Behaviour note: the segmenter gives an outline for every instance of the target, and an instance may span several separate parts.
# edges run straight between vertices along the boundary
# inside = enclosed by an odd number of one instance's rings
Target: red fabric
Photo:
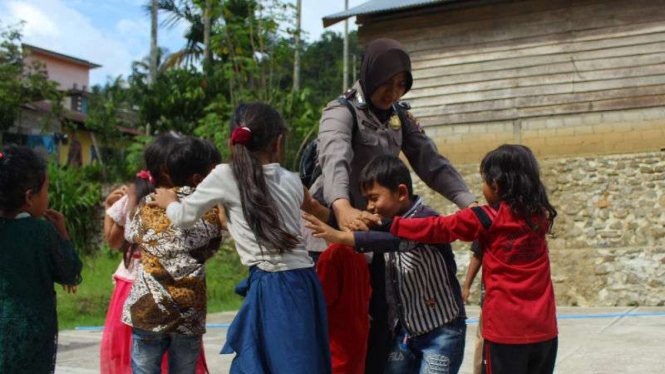
[[[132,328],[126,325],[121,322],[122,311],[125,301],[131,290],[133,282],[117,276],[114,277],[116,284],[110,302],[101,343],[100,348],[100,374],[132,374],[131,363],[131,354]],[[196,370],[196,374],[209,374],[206,362],[203,341],[201,341],[201,352],[198,359]],[[162,363],[162,374],[168,374],[168,354],[165,354]]]
[[[231,142],[233,144],[241,144],[247,146],[250,142],[252,138],[252,134],[250,129],[246,127],[238,127],[232,131]]]
[[[322,285],[326,300],[328,317],[330,344],[334,374],[364,374],[369,328],[369,303],[371,292],[369,270],[364,256],[356,253],[351,247],[334,243],[321,255],[317,263],[317,273]]]
[[[395,218],[391,230],[394,235],[407,239],[425,243],[443,243],[457,240],[470,241],[478,239],[484,253],[482,265],[483,269],[483,280],[486,290],[482,319],[483,331],[483,338],[500,344],[520,344],[535,343],[550,340],[558,335],[555,300],[551,278],[548,250],[545,234],[547,229],[546,224],[535,230],[529,227],[526,222],[514,216],[508,205],[502,203],[498,210],[485,206],[481,207],[493,222],[487,231],[471,208],[462,210],[454,215],[413,219]]]
[[[100,348],[100,374],[132,374],[131,365],[131,352],[132,328],[126,325],[121,322],[122,310],[126,299],[132,287],[133,282],[124,279],[119,277],[114,277],[116,282],[115,287],[110,302]]]

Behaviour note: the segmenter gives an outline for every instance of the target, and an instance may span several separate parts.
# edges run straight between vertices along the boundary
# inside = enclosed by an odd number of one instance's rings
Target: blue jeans
[[[169,374],[195,374],[198,357],[200,352],[201,342],[201,336],[187,336],[169,333],[156,333],[134,328],[132,334],[132,349],[131,353],[132,369],[134,374],[161,374],[161,365],[164,355],[168,350],[168,370]]]
[[[408,336],[402,326],[398,326],[396,337],[389,356],[385,373],[390,374],[457,374],[462,363],[464,353],[466,329],[465,318],[456,318],[455,320],[426,334],[413,337]]]

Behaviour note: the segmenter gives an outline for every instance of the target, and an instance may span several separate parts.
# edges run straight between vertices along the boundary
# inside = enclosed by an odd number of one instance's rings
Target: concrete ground
[[[559,315],[559,349],[555,373],[562,374],[659,373],[665,374],[665,308],[633,307],[603,308],[584,308],[562,307],[558,309]],[[92,374],[99,373],[99,347],[102,331],[62,331],[60,337],[56,374]],[[212,374],[228,373],[232,355],[218,355],[226,335],[226,328],[220,327],[208,328],[208,332],[204,337],[204,342],[208,364]],[[468,323],[465,357],[460,374],[471,374],[478,308],[468,308],[469,324]],[[232,322],[234,313],[227,312],[209,315],[207,323],[221,325]]]

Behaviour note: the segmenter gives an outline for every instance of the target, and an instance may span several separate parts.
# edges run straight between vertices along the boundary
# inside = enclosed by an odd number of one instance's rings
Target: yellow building
[[[87,165],[99,161],[99,153],[103,154],[106,148],[122,148],[122,140],[114,140],[112,144],[84,127],[87,116],[89,88],[89,71],[100,66],[91,62],[27,44],[22,44],[25,64],[31,64],[36,61],[43,64],[50,80],[57,82],[60,90],[65,93],[62,115],[57,119],[52,112],[52,103],[43,101],[24,104],[21,115],[11,128],[0,137],[4,144],[17,144],[26,145],[37,150],[47,157],[53,157],[62,164],[79,165]],[[142,134],[133,128],[122,126],[116,126],[121,133],[132,136]],[[127,122],[135,123],[135,113],[129,113]]]

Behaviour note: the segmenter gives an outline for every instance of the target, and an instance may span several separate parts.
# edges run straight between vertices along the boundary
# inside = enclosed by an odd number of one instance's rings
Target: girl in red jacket
[[[540,171],[536,160],[529,148],[519,145],[503,145],[485,156],[480,167],[483,180],[483,193],[489,205],[464,209],[453,215],[413,219],[395,218],[390,230],[393,234],[406,239],[424,243],[446,243],[458,240],[469,241],[478,240],[484,252],[482,263],[486,293],[482,316],[484,347],[483,374],[551,374],[554,368],[557,350],[557,329],[555,300],[551,278],[546,235],[550,231],[557,213],[548,200],[546,191],[540,179]]]

